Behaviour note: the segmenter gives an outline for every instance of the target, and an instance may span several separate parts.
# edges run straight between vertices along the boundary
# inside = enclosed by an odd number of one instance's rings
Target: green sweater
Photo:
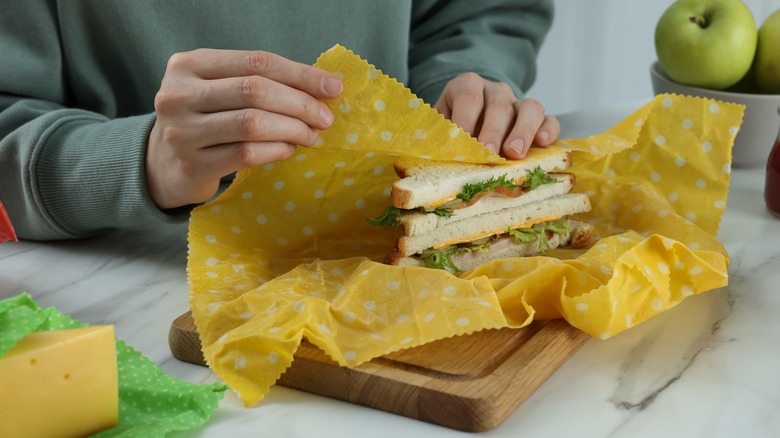
[[[153,103],[170,55],[202,47],[269,51],[308,65],[314,63],[318,55],[338,42],[407,85],[424,101],[434,104],[447,81],[463,72],[473,71],[488,79],[507,82],[520,97],[535,78],[535,57],[552,20],[552,0],[461,1],[279,0],[273,1],[25,0],[6,2],[0,15],[0,195],[20,238],[45,240],[84,237],[115,229],[186,220],[188,211],[161,211],[149,198],[145,181],[144,158],[147,138],[155,120]]]

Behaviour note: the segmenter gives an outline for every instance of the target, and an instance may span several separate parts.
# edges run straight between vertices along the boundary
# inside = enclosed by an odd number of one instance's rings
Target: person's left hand
[[[466,131],[494,152],[501,154],[510,159],[523,159],[532,145],[544,147],[554,142],[560,133],[560,124],[554,116],[546,115],[543,105],[535,99],[519,100],[509,86],[504,83],[489,81],[474,73],[463,73],[448,82],[434,107],[439,112]]]

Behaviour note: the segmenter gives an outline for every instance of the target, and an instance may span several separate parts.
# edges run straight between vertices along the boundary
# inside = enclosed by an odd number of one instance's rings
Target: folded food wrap
[[[290,159],[239,172],[231,186],[213,202],[194,209],[190,223],[188,268],[191,307],[208,365],[250,406],[256,404],[291,363],[304,336],[341,365],[351,367],[393,351],[488,328],[523,327],[535,319],[562,318],[591,335],[606,339],[678,304],[687,296],[727,285],[728,253],[715,238],[728,193],[731,148],[745,108],[734,104],[673,95],[660,95],[605,133],[582,139],[559,140],[554,147],[573,149],[578,191],[589,193],[594,209],[578,218],[594,224],[597,234],[588,250],[559,250],[546,256],[497,260],[458,275],[431,269],[381,265],[383,255],[393,246],[399,230],[369,227],[364,217],[377,215],[389,204],[395,158],[402,155],[481,163],[505,162],[399,84],[340,45],[322,55],[315,65],[339,75],[345,84],[342,96],[327,103],[336,117],[313,148],[300,148]],[[532,148],[530,154],[549,154],[549,149]]]

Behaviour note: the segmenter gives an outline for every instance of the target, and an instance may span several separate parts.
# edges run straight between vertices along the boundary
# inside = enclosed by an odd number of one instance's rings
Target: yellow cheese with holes
[[[83,437],[119,424],[118,403],[118,377],[114,330],[112,325],[29,333],[0,359],[0,437]]]

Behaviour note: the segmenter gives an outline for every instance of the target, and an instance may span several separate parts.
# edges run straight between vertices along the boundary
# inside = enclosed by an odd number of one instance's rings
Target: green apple
[[[756,82],[760,91],[771,94],[780,94],[780,8],[768,16],[758,30],[758,44],[755,56],[753,68]]]
[[[655,47],[659,63],[671,79],[678,83],[712,89],[724,89],[737,83],[750,69],[756,51],[757,41],[757,31],[754,18],[750,10],[742,0],[677,0],[667,8],[658,21],[655,31]]]

